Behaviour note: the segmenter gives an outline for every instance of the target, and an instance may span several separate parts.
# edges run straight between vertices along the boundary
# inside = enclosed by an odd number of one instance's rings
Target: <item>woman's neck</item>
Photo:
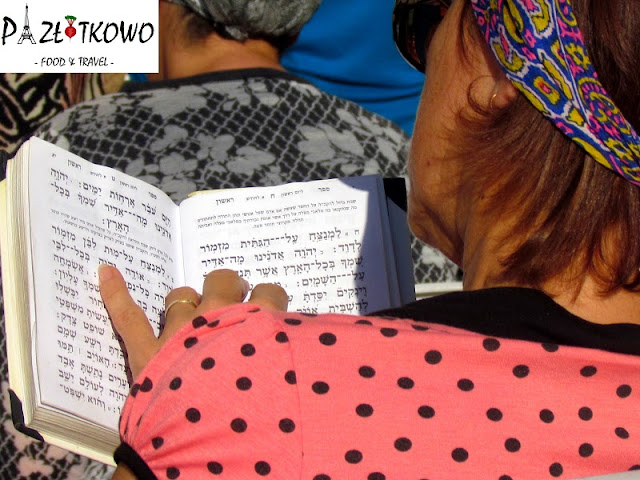
[[[252,39],[242,42],[222,38],[215,33],[201,41],[191,44],[174,44],[161,49],[160,56],[160,73],[149,75],[149,80],[161,80],[187,77],[205,73],[251,68],[268,68],[285,71],[280,62],[278,50],[266,41]]]
[[[567,280],[565,276],[559,275],[545,283],[540,289],[552,297],[554,301],[572,313],[590,322],[601,324],[627,323],[640,324],[640,294],[621,289],[607,295],[601,295],[599,285],[592,276],[588,274],[581,280]],[[503,267],[501,263],[515,247],[516,242],[505,242],[503,232],[506,227],[497,228],[494,222],[479,222],[479,226],[471,226],[467,228],[463,258],[461,267],[464,273],[463,286],[465,290],[475,290],[485,288],[510,286],[515,287],[536,288],[531,285],[499,281]]]

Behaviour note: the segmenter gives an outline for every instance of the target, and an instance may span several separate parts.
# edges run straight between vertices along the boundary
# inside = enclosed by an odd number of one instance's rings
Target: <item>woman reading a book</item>
[[[247,284],[232,271],[214,271],[205,279],[202,296],[187,288],[174,289],[167,298],[167,326],[159,339],[154,337],[143,312],[134,304],[117,269],[105,266],[100,268],[101,292],[116,329],[123,337],[136,380],[122,414],[116,478],[300,478],[320,480],[344,478],[448,478],[525,479],[570,478],[640,469],[640,269],[640,96],[635,79],[640,67],[640,15],[632,0],[586,1],[396,0],[394,27],[399,48],[426,77],[410,158],[410,224],[417,236],[438,247],[465,270],[464,291],[424,300],[383,314],[406,319],[286,313],[286,294],[274,284],[256,287],[246,303]]]

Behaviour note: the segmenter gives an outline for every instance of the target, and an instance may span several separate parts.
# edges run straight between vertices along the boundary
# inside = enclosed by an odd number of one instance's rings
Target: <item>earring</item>
[[[489,111],[494,111],[495,108],[493,103],[497,96],[497,93],[493,93],[493,94],[490,99],[489,106]]]

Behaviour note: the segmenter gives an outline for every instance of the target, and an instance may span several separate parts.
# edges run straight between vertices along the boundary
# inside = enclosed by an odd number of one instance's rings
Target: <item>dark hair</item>
[[[551,123],[521,94],[507,107],[496,112],[489,111],[472,97],[473,83],[467,95],[472,111],[460,111],[459,120],[463,133],[457,132],[458,138],[468,139],[459,151],[468,166],[463,178],[463,185],[470,185],[477,198],[488,197],[486,213],[492,221],[500,222],[502,216],[518,219],[510,231],[514,236],[503,240],[523,239],[507,257],[500,260],[504,269],[496,281],[540,287],[550,279],[561,278],[577,293],[588,273],[594,278],[602,294],[609,294],[621,288],[640,292],[640,189],[599,164]],[[633,0],[573,0],[572,5],[584,38],[587,50],[602,83],[629,122],[638,130],[640,126],[640,92],[637,85],[637,76],[640,71],[640,14]],[[466,59],[465,42],[484,42],[470,3],[466,0],[460,26],[461,56]]]
[[[187,40],[193,42],[197,42],[205,38],[212,33],[216,33],[224,38],[234,40],[225,30],[224,25],[207,19],[189,9],[183,7],[184,11],[184,19],[186,24]],[[281,55],[285,49],[294,44],[298,36],[273,36],[265,35],[263,36],[251,36],[248,38],[263,40],[272,45]]]

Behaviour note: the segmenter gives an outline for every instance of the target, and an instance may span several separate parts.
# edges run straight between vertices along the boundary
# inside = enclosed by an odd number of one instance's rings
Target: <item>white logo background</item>
[[[158,0],[108,0],[104,2],[92,0],[17,0],[0,0],[0,71],[6,73],[81,73],[98,72],[121,73],[158,73]],[[67,14],[77,17],[73,23],[76,33],[71,39],[64,32],[69,25],[66,19]],[[25,32],[25,5],[28,5],[29,30],[34,43],[26,36],[18,43]],[[124,27],[125,41],[121,31],[121,23]],[[15,34],[13,25],[6,17],[15,22]]]

